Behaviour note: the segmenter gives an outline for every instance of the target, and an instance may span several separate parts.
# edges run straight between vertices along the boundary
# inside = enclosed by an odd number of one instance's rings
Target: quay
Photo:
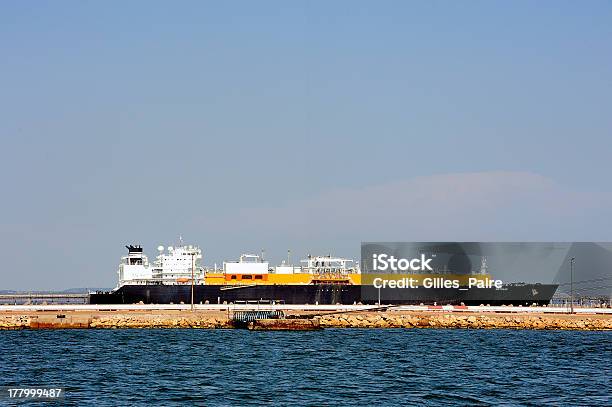
[[[563,306],[532,306],[528,307],[514,306],[483,306],[431,305],[347,305],[279,304],[235,303],[237,304],[192,304],[195,311],[213,311],[230,312],[242,310],[275,310],[299,312],[335,312],[342,311],[347,312],[385,310],[390,310],[394,312],[405,311],[422,311],[494,313],[517,313],[570,314],[570,308]],[[160,311],[190,311],[192,306],[188,304],[45,304],[31,304],[27,305],[0,305],[0,315],[7,312],[42,312],[46,311],[119,312],[124,311],[128,312],[135,311],[147,312]],[[574,306],[574,314],[595,314],[612,315],[612,308],[594,307],[582,307]]]
[[[256,330],[304,330],[308,328],[448,328],[483,329],[548,329],[571,330],[612,330],[612,308],[575,308],[572,314],[568,308],[560,307],[421,306],[325,305],[274,305],[234,304],[197,304],[192,308],[188,304],[162,305],[139,304],[129,305],[54,304],[50,305],[0,305],[0,329],[51,329],[86,328],[235,328],[234,313],[248,311],[282,311],[284,319],[264,320],[255,321]]]

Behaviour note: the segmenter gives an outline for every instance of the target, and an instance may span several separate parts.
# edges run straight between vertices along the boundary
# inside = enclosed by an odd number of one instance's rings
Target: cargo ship
[[[89,293],[89,303],[94,304],[190,304],[268,303],[274,304],[380,304],[529,305],[544,305],[549,303],[558,285],[553,284],[505,284],[501,287],[479,288],[454,287],[428,288],[378,288],[371,284],[364,284],[372,278],[364,278],[358,262],[351,259],[328,255],[308,256],[297,265],[291,264],[289,257],[279,265],[273,266],[260,255],[243,253],[237,260],[223,262],[222,267],[205,267],[201,266],[202,250],[198,247],[180,242],[176,247],[158,247],[159,252],[152,265],[140,245],[127,245],[128,254],[122,257],[118,270],[118,283],[115,289],[107,292],[99,291]],[[487,278],[486,270],[480,270],[474,273],[480,278]]]

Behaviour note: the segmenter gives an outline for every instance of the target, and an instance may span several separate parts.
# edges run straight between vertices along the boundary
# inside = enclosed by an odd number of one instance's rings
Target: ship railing
[[[236,300],[233,304],[240,305],[281,305],[285,304],[285,300],[281,299],[282,300],[273,300],[269,299],[265,300],[262,299],[258,300]]]
[[[284,319],[286,314],[281,310],[260,310],[256,311],[235,311],[231,319],[235,322],[244,323],[253,322],[257,320],[268,319]]]

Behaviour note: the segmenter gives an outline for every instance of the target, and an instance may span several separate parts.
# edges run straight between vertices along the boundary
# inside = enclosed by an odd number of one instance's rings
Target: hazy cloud
[[[416,177],[402,181],[359,188],[332,189],[304,200],[294,200],[283,205],[243,209],[232,216],[205,222],[209,230],[223,231],[223,225],[232,225],[244,234],[257,234],[269,237],[275,235],[325,240],[332,240],[338,237],[350,238],[355,246],[359,240],[486,240],[589,239],[587,231],[579,233],[581,220],[586,213],[591,218],[593,213],[610,214],[611,197],[609,193],[577,191],[563,186],[544,176],[527,172],[476,172]],[[597,238],[604,237],[600,227]],[[560,236],[559,229],[568,232]]]

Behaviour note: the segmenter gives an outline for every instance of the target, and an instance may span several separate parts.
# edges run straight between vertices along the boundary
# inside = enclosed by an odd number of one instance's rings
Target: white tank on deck
[[[261,260],[260,256],[248,254],[243,254],[238,261],[234,261],[224,262],[224,273],[229,274],[267,274],[269,267],[269,263]]]

